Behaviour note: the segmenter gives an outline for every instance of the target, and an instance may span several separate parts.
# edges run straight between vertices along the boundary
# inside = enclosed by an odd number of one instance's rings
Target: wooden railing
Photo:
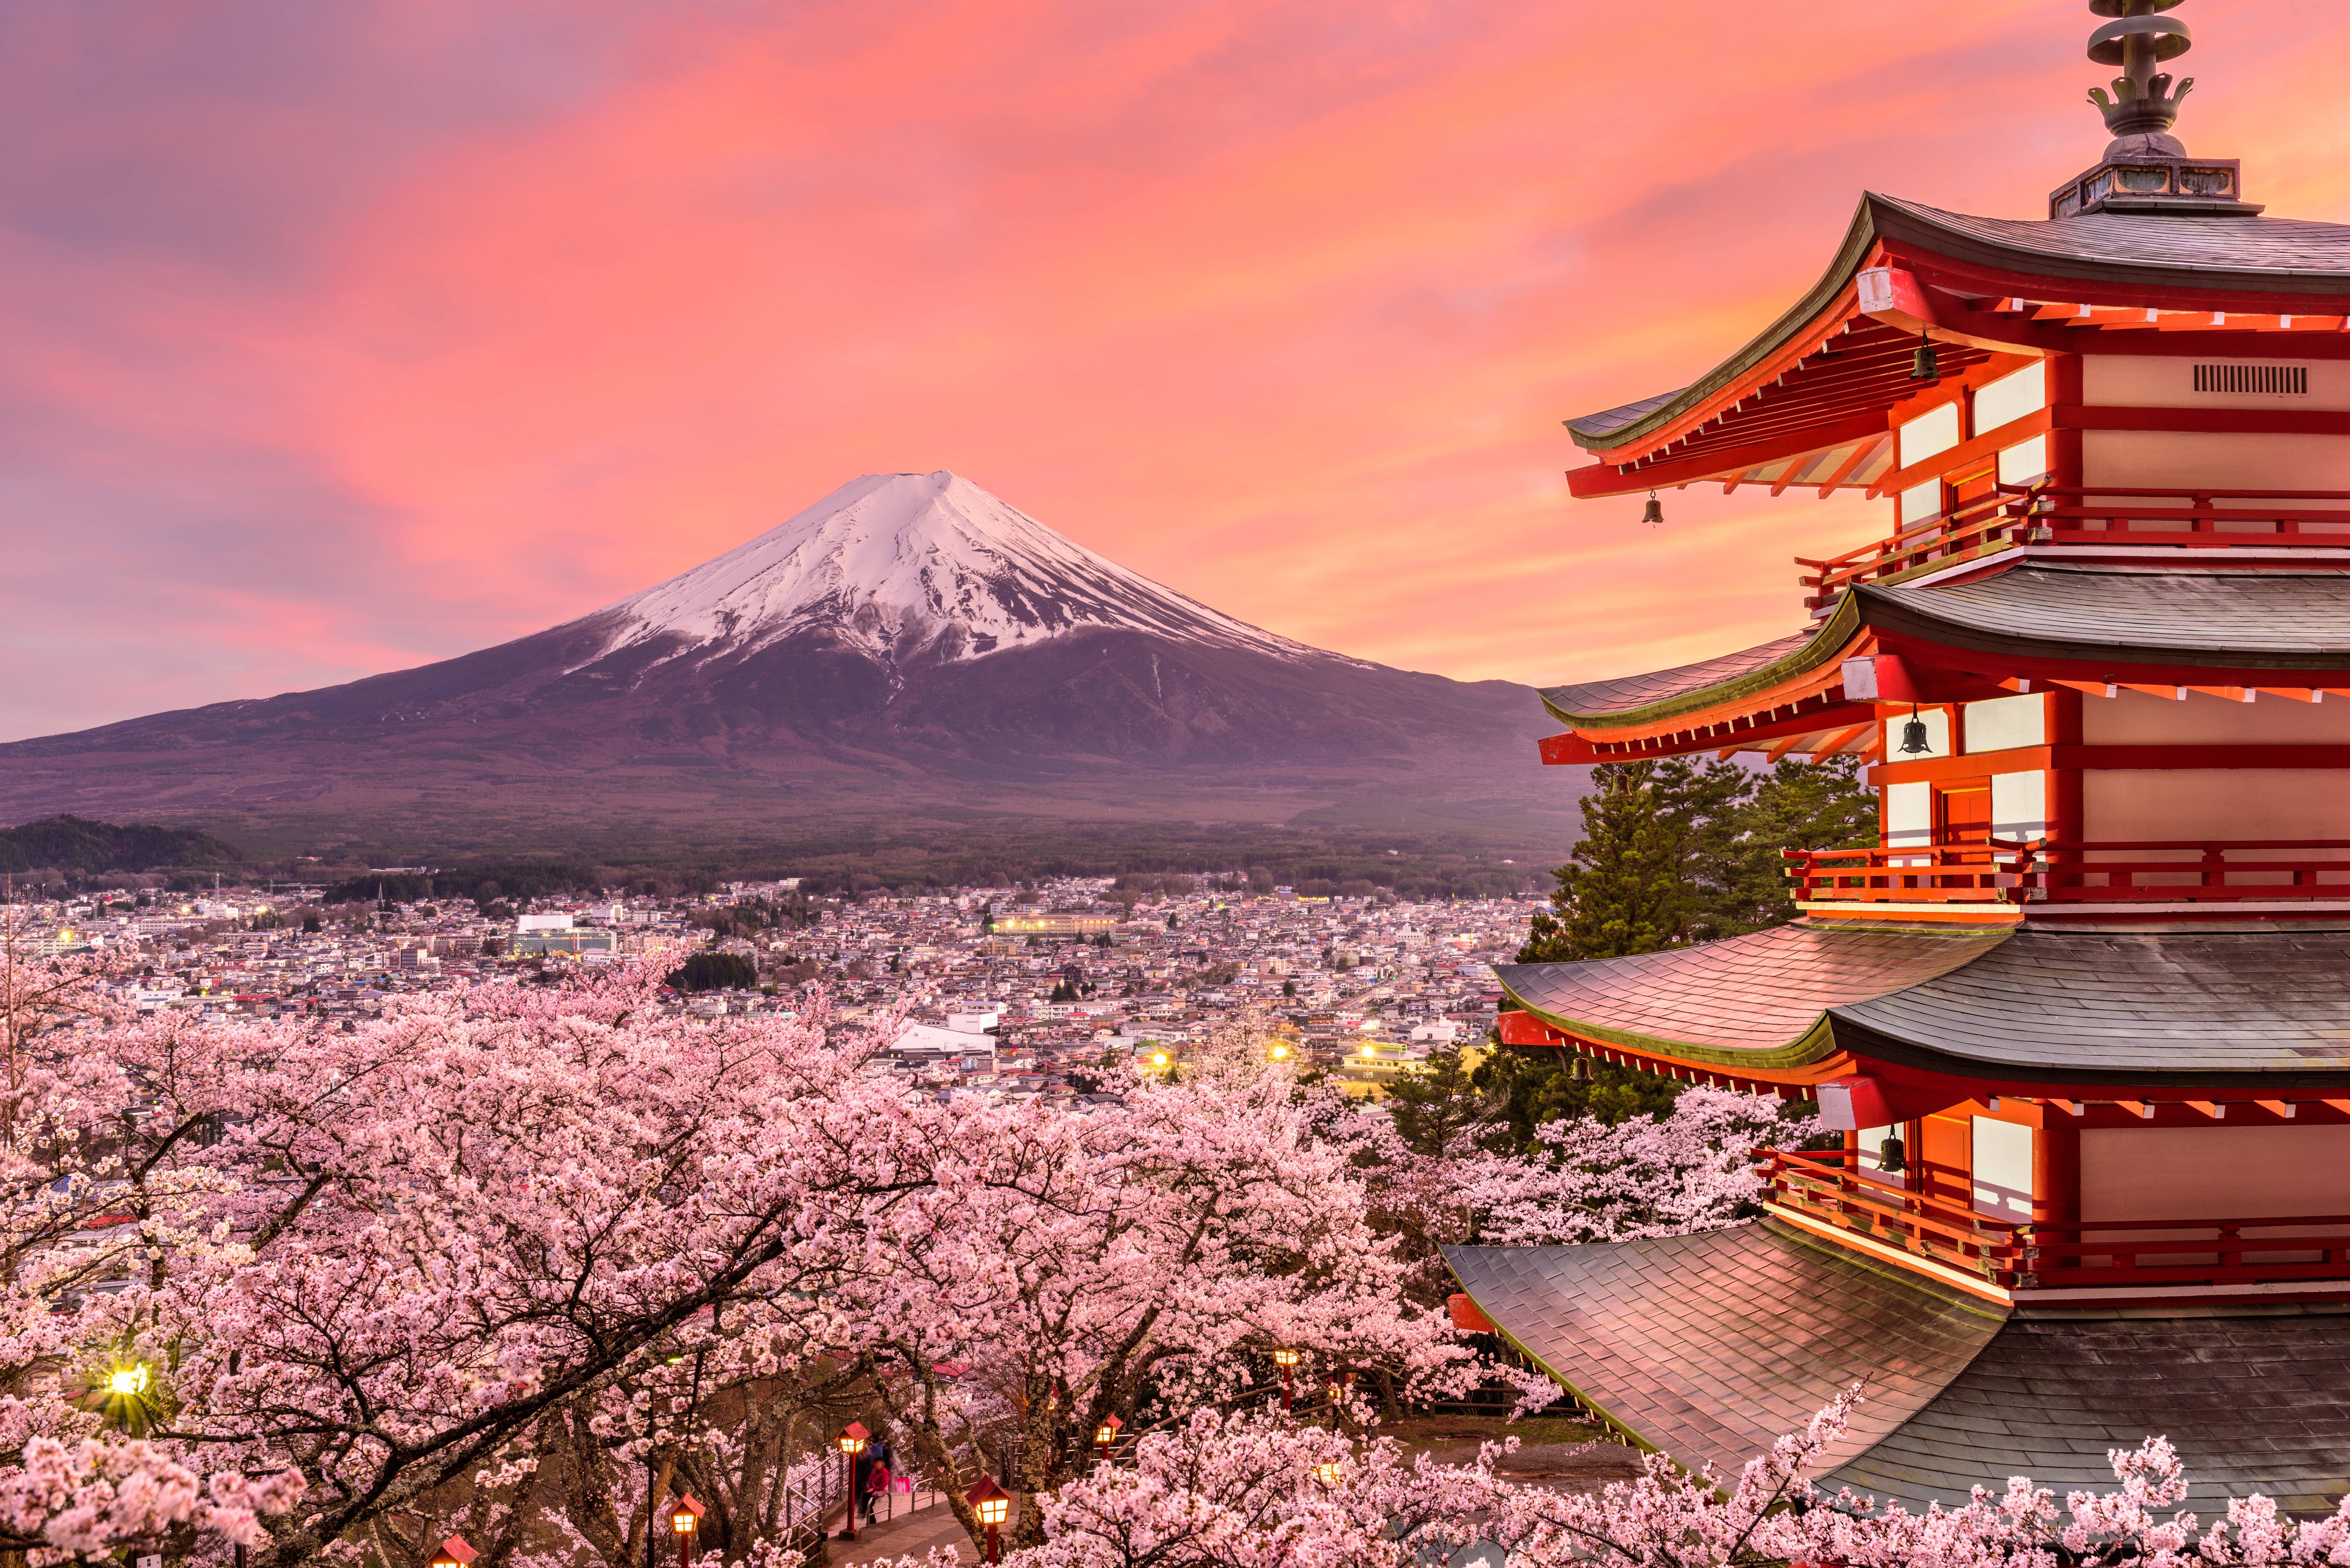
[[[2128,544],[2215,549],[2286,542],[2300,546],[2350,548],[2350,492],[2064,486],[2038,483],[1999,486],[1993,493],[1904,527],[1885,539],[1825,560],[1797,557],[1809,609],[1824,609],[1848,586],[1884,579],[1934,564],[1957,562],[2012,543],[2092,547]]]
[[[2020,850],[1984,845],[1901,848],[1863,847],[1825,850],[1784,850],[1790,895],[1794,901],[1923,902],[1999,902],[2019,887]]]
[[[1755,1155],[1776,1207],[1971,1274],[2008,1289],[2165,1286],[2350,1280],[2350,1216],[2074,1221],[2009,1221],[1928,1198],[1856,1171],[1856,1155],[1841,1151],[1795,1153],[1766,1149]]]
[[[2205,901],[2350,898],[2350,840],[2115,841],[2062,840],[2019,843],[1993,840],[1982,845],[1785,851],[1791,898],[1798,901],[1910,902],[2103,902],[2137,900]]]
[[[1951,563],[2023,538],[2033,525],[2027,514],[2029,493],[2003,488],[1998,492],[1908,525],[1887,538],[1824,560],[1796,557],[1797,566],[1811,569],[1798,576],[1799,585],[1813,591],[1804,603],[1815,611],[1833,604],[1843,589],[1856,583],[1877,581],[1939,563]]]
[[[1933,1199],[1857,1172],[1857,1156],[1847,1151],[1790,1152],[1766,1148],[1756,1155],[1774,1203],[1839,1229],[1860,1234],[1920,1256],[2011,1285],[2029,1266],[2032,1254],[2019,1237],[2020,1226]]]

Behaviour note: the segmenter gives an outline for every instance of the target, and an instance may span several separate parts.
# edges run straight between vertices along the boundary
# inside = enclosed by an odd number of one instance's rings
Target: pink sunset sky
[[[954,469],[1085,545],[1227,612],[1307,642],[1408,668],[1544,684],[1672,664],[1783,633],[1800,615],[1791,559],[1874,537],[1888,504],[1668,492],[1666,529],[1641,527],[1638,500],[1571,504],[1561,472],[1579,461],[1559,421],[1682,384],[1774,317],[1825,265],[1864,187],[1972,213],[2027,216],[2102,148],[2083,2],[1342,0],[83,0],[0,9],[0,416],[2,737],[71,730],[149,711],[327,684],[467,651],[572,618],[702,561],[869,471]],[[2281,216],[2350,219],[2350,124],[2338,81],[2350,26],[2342,0],[2193,0],[2188,145],[2246,161],[2250,194]]]

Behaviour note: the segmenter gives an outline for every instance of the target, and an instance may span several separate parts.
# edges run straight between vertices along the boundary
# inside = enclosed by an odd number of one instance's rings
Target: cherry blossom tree
[[[1436,1300],[1451,1288],[1440,1249],[1459,1244],[1537,1245],[1609,1241],[1718,1229],[1752,1217],[1763,1183],[1752,1154],[1758,1146],[1802,1141],[1816,1130],[1815,1119],[1794,1115],[1773,1098],[1692,1086],[1661,1116],[1632,1116],[1612,1126],[1592,1117],[1559,1119],[1534,1129],[1540,1155],[1525,1158],[1460,1136],[1439,1155],[1417,1151],[1398,1136],[1391,1121],[1376,1108],[1333,1112],[1326,1136],[1353,1147],[1371,1172],[1370,1197],[1377,1224],[1402,1238],[1414,1294]]]
[[[1915,1512],[1845,1490],[1824,1494],[1809,1478],[1860,1398],[1856,1386],[1730,1478],[1681,1470],[1664,1456],[1650,1456],[1640,1476],[1585,1495],[1512,1484],[1495,1465],[1511,1445],[1489,1445],[1472,1465],[1406,1464],[1388,1438],[1354,1446],[1337,1433],[1259,1413],[1221,1419],[1208,1413],[1139,1444],[1131,1465],[1078,1479],[1039,1502],[1049,1539],[1006,1559],[1007,1568],[1284,1568],[1289,1564],[1396,1568],[1440,1560],[1480,1542],[1492,1542],[1523,1568],[1778,1568],[1792,1562],[1856,1568],[2247,1568],[2350,1562],[2350,1499],[2325,1518],[2293,1521],[2264,1496],[2230,1500],[2220,1520],[2176,1510],[2188,1481],[2174,1449],[2161,1437],[2109,1455],[2119,1486],[2111,1491],[2074,1490],[2062,1501],[2019,1476],[2002,1492],[1978,1488],[1965,1504]]]
[[[1376,1366],[1414,1388],[1455,1389],[1482,1376],[1442,1319],[1403,1303],[1391,1247],[1367,1228],[1362,1176],[1286,1074],[1209,1072],[1180,1085],[1138,1080],[1088,1115],[1042,1106],[944,1105],[862,1068],[893,1023],[844,1030],[816,1006],[798,1020],[686,1017],[657,1005],[649,971],[587,972],[567,986],[486,986],[392,1000],[377,1019],[120,1018],[96,1004],[86,971],[50,970],[26,994],[0,1162],[11,1201],[0,1227],[0,1441],[24,1458],[1,1472],[0,1548],[70,1552],[192,1538],[256,1545],[256,1568],[333,1552],[401,1558],[463,1527],[501,1564],[552,1551],[632,1565],[672,1484],[713,1505],[703,1541],[736,1561],[770,1535],[824,1413],[874,1386],[931,1480],[958,1493],[981,1461],[1016,1457],[1015,1486],[1048,1491],[1087,1468],[1092,1426],[1114,1413],[1137,1429],[1263,1390],[1273,1346],[1299,1348],[1314,1370]]]

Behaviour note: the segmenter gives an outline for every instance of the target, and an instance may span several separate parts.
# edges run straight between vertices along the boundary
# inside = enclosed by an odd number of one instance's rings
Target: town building
[[[1703,755],[1863,760],[1882,807],[1876,844],[1788,857],[1800,920],[1729,940],[1580,964],[1503,965],[1504,1040],[1818,1104],[1841,1148],[1769,1152],[1763,1219],[1709,1234],[1572,1249],[1456,1249],[1449,1258],[1475,1309],[1627,1436],[1687,1461],[1735,1466],[1854,1382],[1868,1397],[1825,1480],[1918,1506],[2025,1474],[2055,1490],[2112,1482],[2106,1453],[2167,1433],[2210,1498],[2260,1490],[2295,1509],[2329,1509],[2350,1484],[2350,226],[2265,215],[2236,161],[2191,156],[2171,131],[2188,85],[2167,71],[2190,41],[2175,0],[2095,0],[2091,58],[2121,70],[2102,105],[2111,145],[2031,220],[1969,216],[1871,193],[1818,284],[1766,331],[1685,388],[1568,422],[1590,460],[1570,476],[1576,496],[1633,498],[1699,482],[1882,498],[1887,535],[1866,548],[1802,559],[1804,623],[1781,639],[1683,668],[1546,691],[1564,732],[1541,743],[1557,764]]]

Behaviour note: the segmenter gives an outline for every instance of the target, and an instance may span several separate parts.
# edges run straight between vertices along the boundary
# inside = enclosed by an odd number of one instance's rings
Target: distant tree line
[[[203,832],[150,825],[116,825],[64,814],[0,830],[0,874],[21,874],[40,868],[85,873],[113,871],[141,873],[170,867],[234,866],[242,858],[235,847]]]

